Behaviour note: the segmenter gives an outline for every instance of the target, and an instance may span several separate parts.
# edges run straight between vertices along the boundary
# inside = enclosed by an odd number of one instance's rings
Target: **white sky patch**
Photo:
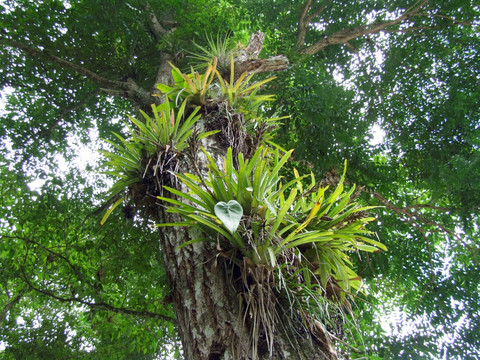
[[[98,131],[95,127],[89,130],[90,143],[86,145],[81,143],[79,137],[74,135],[69,137],[68,140],[69,147],[77,154],[71,161],[67,162],[65,158],[60,154],[55,155],[55,161],[57,165],[57,171],[51,176],[63,178],[66,173],[73,168],[79,170],[83,176],[88,180],[95,176],[98,166],[103,158],[99,151],[98,152],[100,141],[98,135]],[[37,178],[28,184],[29,188],[33,191],[39,191],[48,179]]]
[[[70,136],[67,141],[70,148],[76,155],[72,160],[67,162],[65,158],[62,154],[58,154],[54,157],[57,168],[53,174],[46,166],[45,170],[49,173],[46,179],[38,177],[30,182],[28,186],[30,190],[40,192],[42,188],[49,179],[56,178],[64,178],[66,173],[73,168],[78,170],[87,181],[98,175],[97,173],[99,165],[103,158],[99,151],[101,143],[98,130],[95,126],[94,128],[89,129],[89,137],[91,141],[87,144],[82,144],[79,137],[74,135]],[[6,100],[6,96],[11,95],[15,90],[10,87],[6,87],[0,90],[0,117],[5,113]],[[5,138],[0,145],[5,147],[8,157],[8,152],[13,153],[10,142]],[[114,183],[106,179],[105,190]],[[41,160],[38,165],[41,169],[42,165]],[[113,119],[115,122],[119,119]]]
[[[373,137],[370,142],[370,145],[377,145],[383,142],[386,134],[384,130],[378,124],[374,124],[369,130]]]
[[[20,316],[18,318],[17,316],[16,322],[17,326],[23,326],[25,323],[24,319]]]
[[[5,87],[1,89],[0,94],[0,115],[3,115],[5,111],[5,100],[4,100],[7,95],[11,95],[14,91],[14,89],[10,87]]]
[[[426,315],[418,316],[412,316],[400,308],[394,308],[390,311],[380,316],[380,324],[387,337],[406,338],[419,333],[425,335],[436,332],[438,333],[443,332],[444,335],[439,339],[440,343],[438,347],[442,349],[443,354],[442,358],[432,357],[431,353],[426,359],[439,360],[444,360],[451,359],[447,356],[449,344],[450,345],[461,340],[459,333],[467,324],[468,320],[464,314],[454,325],[453,327],[447,329],[442,325],[438,325],[436,328],[431,325],[430,321]],[[417,355],[426,356],[427,354],[423,353]]]

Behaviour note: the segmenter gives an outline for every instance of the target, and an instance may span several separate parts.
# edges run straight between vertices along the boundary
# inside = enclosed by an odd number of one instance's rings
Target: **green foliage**
[[[164,93],[169,99],[177,104],[180,100],[189,102],[195,105],[205,105],[207,92],[214,78],[217,61],[215,59],[213,64],[207,66],[205,73],[201,75],[192,68],[191,73],[187,75],[182,73],[179,69],[172,64],[172,77],[175,83],[174,88],[161,83],[157,84],[157,88]]]
[[[268,78],[258,82],[250,84],[254,74],[249,75],[245,72],[235,79],[235,72],[233,54],[230,52],[230,77],[229,81],[225,80],[217,69],[217,58],[209,58],[208,61],[213,61],[213,63],[209,63],[204,74],[200,74],[192,68],[191,73],[187,74],[182,73],[180,69],[171,64],[172,68],[172,75],[175,85],[171,86],[159,83],[157,87],[160,91],[166,95],[169,100],[177,104],[181,101],[187,101],[193,105],[205,105],[208,98],[218,101],[220,100],[212,87],[212,83],[216,74],[221,95],[228,103],[231,108],[251,117],[257,116],[260,105],[267,101],[273,100],[273,95],[257,95],[258,90],[265,84],[275,79],[274,77]]]
[[[5,0],[0,7],[0,84],[3,89],[15,88],[13,94],[1,94],[6,110],[0,115],[1,159],[1,271],[0,311],[25,289],[25,279],[43,279],[55,290],[81,288],[84,300],[92,296],[90,289],[61,259],[47,264],[48,251],[19,237],[24,230],[48,249],[70,254],[89,279],[94,278],[100,262],[109,269],[104,289],[115,302],[150,306],[141,292],[148,287],[148,299],[160,297],[150,286],[152,279],[160,279],[159,266],[141,266],[140,262],[155,263],[147,255],[156,245],[155,240],[146,240],[146,233],[130,232],[124,218],[113,212],[101,229],[96,218],[78,237],[88,239],[82,247],[72,240],[83,219],[100,200],[96,197],[106,180],[100,180],[92,187],[80,188],[91,180],[74,160],[79,151],[73,143],[92,144],[92,133],[119,144],[119,139],[112,133],[125,134],[124,123],[115,120],[147,107],[122,89],[107,93],[109,86],[78,70],[87,70],[111,82],[133,81],[147,92],[154,87],[159,68],[168,57],[182,70],[191,59],[184,53],[199,52],[207,58],[212,47],[225,56],[229,68],[228,50],[233,43],[246,43],[250,34],[260,29],[267,34],[261,56],[288,55],[292,66],[267,85],[277,100],[257,109],[249,131],[263,131],[257,120],[262,116],[290,116],[275,138],[285,148],[296,148],[293,158],[282,167],[286,183],[296,177],[292,167],[312,172],[318,180],[348,159],[350,180],[366,186],[362,200],[369,205],[383,205],[375,210],[379,223],[369,224],[390,251],[374,254],[350,253],[353,267],[369,286],[368,304],[358,303],[359,323],[364,330],[364,345],[359,353],[349,348],[344,356],[417,359],[416,349],[429,349],[423,357],[476,358],[478,353],[480,306],[478,287],[479,233],[478,118],[479,41],[478,30],[480,15],[476,0],[427,1],[420,13],[395,26],[353,39],[344,44],[331,44],[313,56],[303,56],[298,41],[300,16],[306,2],[279,0],[220,1],[214,0],[171,0],[118,2],[109,0],[49,1]],[[305,17],[315,16],[306,33],[306,46],[338,33],[372,25],[392,18],[411,7],[414,2],[401,0],[350,2],[336,0],[311,3]],[[98,358],[128,358],[129,342],[152,324],[134,320],[109,322],[106,314],[98,331],[91,330],[91,323],[73,319],[68,323],[87,339],[95,340]],[[42,334],[34,331],[33,312],[24,327],[17,326],[13,316],[30,314],[33,308],[45,319],[62,305],[37,292],[29,292],[18,305],[9,310],[9,326],[0,328],[3,341],[19,349],[26,343],[35,344]],[[402,337],[402,329],[386,335],[378,324],[378,314],[400,311],[404,314],[401,324],[411,324],[417,313],[428,327],[412,328],[412,336]],[[52,340],[46,348],[57,350],[39,355],[52,358],[82,358],[79,342],[74,343],[71,350]],[[52,317],[41,329],[53,339],[67,328]],[[383,141],[377,145],[369,144],[374,123],[386,131]],[[50,195],[33,192],[26,186],[34,180],[45,183]],[[59,181],[58,163],[64,160],[69,168],[69,183]],[[150,21],[153,12],[166,30],[164,36],[156,35]],[[8,45],[12,40],[42,51],[35,55]],[[137,331],[116,341],[105,334],[124,332],[135,326]],[[228,33],[234,40],[221,50],[221,35]],[[80,67],[69,67],[53,61],[50,55]],[[23,259],[26,272],[22,274],[15,259]],[[147,162],[135,175],[142,179]],[[59,196],[59,186],[72,191]],[[60,330],[54,337],[48,328]],[[440,341],[449,335],[454,342]]]
[[[348,292],[351,287],[359,289],[359,278],[351,269],[351,262],[346,254],[351,251],[361,250],[371,252],[386,248],[380,243],[365,236],[373,234],[363,228],[375,218],[365,216],[363,212],[372,208],[359,206],[352,198],[355,187],[345,193],[343,185],[345,173],[335,190],[326,196],[327,187],[316,186],[313,174],[310,185],[303,190],[302,179],[298,175],[290,182],[284,183],[279,173],[290,156],[291,151],[280,157],[278,150],[272,154],[261,146],[250,160],[245,160],[240,153],[238,157],[238,171],[234,166],[231,148],[228,152],[223,171],[219,169],[212,158],[206,153],[210,160],[208,179],[202,179],[190,174],[179,175],[180,180],[189,188],[190,194],[168,187],[171,193],[188,201],[183,203],[172,198],[160,197],[163,201],[176,205],[167,211],[179,213],[193,224],[195,223],[211,235],[208,239],[213,242],[219,241],[223,249],[238,251],[254,264],[264,264],[274,267],[278,265],[278,258],[283,258],[286,251],[303,249],[300,258],[318,267],[311,273],[319,277],[320,284],[325,287],[330,278],[340,282],[343,289]],[[238,211],[243,208],[243,216],[240,221]],[[157,226],[175,226],[178,224],[160,224]]]
[[[311,182],[305,189],[298,172],[292,181],[285,182],[279,174],[291,155],[291,151],[284,154],[260,147],[250,159],[244,159],[243,154],[238,155],[238,170],[234,163],[230,147],[222,170],[204,150],[209,160],[208,179],[189,174],[179,175],[180,179],[188,189],[189,193],[169,187],[164,187],[178,198],[160,197],[163,201],[172,205],[167,211],[180,214],[187,220],[185,226],[198,225],[207,236],[189,241],[181,246],[187,246],[200,241],[218,243],[219,250],[237,266],[245,277],[251,273],[258,274],[268,268],[274,278],[278,300],[270,304],[264,300],[253,300],[246,295],[245,311],[255,308],[254,315],[263,327],[268,336],[272,335],[276,324],[281,321],[276,314],[276,306],[285,301],[300,311],[304,322],[312,326],[314,319],[323,321],[330,318],[327,302],[351,307],[346,297],[353,299],[355,292],[360,290],[361,278],[355,273],[349,254],[357,251],[374,252],[386,249],[384,245],[368,237],[373,233],[363,228],[375,218],[366,216],[364,212],[372,207],[362,207],[352,198],[356,187],[344,192],[345,171],[335,190],[328,192],[328,188],[316,185],[314,175],[310,174]],[[244,283],[246,293],[251,294],[256,285],[268,290],[271,277],[260,277],[252,284]],[[160,227],[181,225],[178,223],[162,223]],[[259,330],[254,328],[252,338],[257,339]]]
[[[212,63],[213,59],[217,59],[217,67],[223,72],[228,69],[230,61],[230,56],[233,52],[232,39],[228,33],[224,37],[217,33],[216,39],[215,39],[207,33],[205,36],[206,42],[205,47],[194,42],[197,51],[190,54],[189,56],[192,60],[194,70],[195,69],[200,69],[204,67],[208,67],[208,63]]]
[[[173,157],[185,150],[188,145],[196,123],[199,118],[197,114],[199,108],[195,109],[186,117],[185,113],[186,99],[175,113],[169,102],[157,106],[152,104],[153,118],[141,110],[145,122],[129,117],[135,128],[126,125],[131,138],[126,139],[118,134],[114,134],[121,141],[121,145],[107,140],[118,152],[102,151],[107,160],[105,164],[109,169],[106,173],[121,178],[110,188],[110,194],[115,195],[123,191],[126,187],[139,182],[147,176],[147,171],[153,170],[153,176],[161,175],[169,170],[165,163],[171,161]]]
[[[256,93],[262,85],[274,79],[274,76],[250,85],[250,82],[254,74],[249,75],[245,72],[239,76],[239,78],[235,80],[235,72],[233,55],[231,52],[230,57],[230,79],[228,83],[221,75],[217,69],[216,74],[218,78],[221,92],[224,98],[228,100],[229,105],[234,109],[241,111],[247,114],[252,113],[256,113],[262,103],[273,100],[273,95],[256,95]]]
[[[121,308],[173,318],[173,311],[161,301],[168,293],[161,256],[151,250],[157,246],[157,238],[144,226],[130,224],[120,217],[112,215],[109,222],[100,228],[98,218],[89,214],[92,210],[89,201],[96,190],[90,185],[77,183],[78,173],[67,174],[66,178],[47,181],[43,187],[33,191],[26,185],[33,180],[25,176],[20,177],[3,165],[1,169],[0,192],[4,205],[0,209],[0,302],[2,314],[0,330],[0,341],[5,347],[0,352],[1,359],[52,358],[69,357],[79,359],[106,358],[126,359],[131,358],[154,358],[163,351],[156,346],[160,340],[175,345],[175,333],[168,331],[167,321],[154,316],[134,316],[122,313]],[[150,357],[144,355],[144,348]]]

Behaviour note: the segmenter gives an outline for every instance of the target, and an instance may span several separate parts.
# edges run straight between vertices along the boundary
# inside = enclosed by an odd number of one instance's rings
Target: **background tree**
[[[365,330],[363,341],[355,346],[363,355],[412,358],[421,355],[474,358],[478,352],[478,212],[479,208],[478,123],[478,31],[479,7],[472,1],[453,1],[440,4],[427,1],[340,2],[336,1],[258,1],[238,2],[212,1],[88,1],[70,2],[2,1],[0,44],[2,48],[1,85],[15,89],[6,99],[6,110],[2,117],[2,213],[0,252],[2,259],[2,341],[9,345],[2,355],[18,358],[38,341],[51,343],[51,354],[108,357],[130,356],[126,352],[153,354],[179,346],[162,263],[156,238],[141,221],[127,224],[115,211],[102,228],[97,217],[86,217],[100,204],[104,178],[93,178],[73,166],[61,176],[56,170],[59,159],[72,160],[78,150],[74,143],[89,144],[93,135],[113,140],[111,131],[122,132],[123,124],[116,119],[157,102],[155,83],[168,83],[170,61],[183,68],[191,62],[187,51],[198,51],[191,41],[204,45],[205,34],[232,33],[233,41],[246,45],[251,34],[261,29],[266,34],[261,58],[286,54],[291,64],[268,88],[276,95],[276,103],[266,112],[291,116],[279,130],[277,139],[287,148],[295,148],[295,166],[312,169],[317,176],[340,172],[345,157],[349,161],[348,180],[365,186],[364,202],[385,206],[379,210],[378,235],[390,251],[357,260],[357,271],[367,282],[369,301],[358,305],[359,321]],[[407,336],[395,331],[388,338],[381,335],[378,316],[399,309],[414,329]],[[382,144],[370,145],[370,129],[377,123],[386,132]],[[27,185],[34,179],[43,179],[42,189],[30,190]],[[59,331],[40,339],[41,326]],[[236,64],[255,65],[255,55]],[[58,345],[66,341],[76,344],[73,351]],[[445,328],[449,330],[452,342],[444,338]],[[26,326],[15,323],[21,314]],[[102,301],[91,302],[101,292]]]

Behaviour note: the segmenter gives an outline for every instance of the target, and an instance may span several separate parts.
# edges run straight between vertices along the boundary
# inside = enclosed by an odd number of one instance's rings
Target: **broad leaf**
[[[214,211],[216,215],[222,222],[229,231],[233,234],[237,229],[239,225],[241,218],[243,214],[243,209],[241,205],[235,200],[230,200],[228,203],[222,202],[217,203],[214,208]]]

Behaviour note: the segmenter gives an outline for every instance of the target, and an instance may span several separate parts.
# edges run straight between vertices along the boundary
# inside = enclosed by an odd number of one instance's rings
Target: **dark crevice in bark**
[[[232,148],[234,163],[236,165],[238,154],[242,153],[246,158],[250,158],[258,146],[254,144],[252,135],[247,132],[244,114],[233,112],[226,101],[224,101],[207,103],[203,108],[203,112],[205,121],[205,126],[207,131],[219,130],[215,137],[221,149],[225,151],[230,147]]]

